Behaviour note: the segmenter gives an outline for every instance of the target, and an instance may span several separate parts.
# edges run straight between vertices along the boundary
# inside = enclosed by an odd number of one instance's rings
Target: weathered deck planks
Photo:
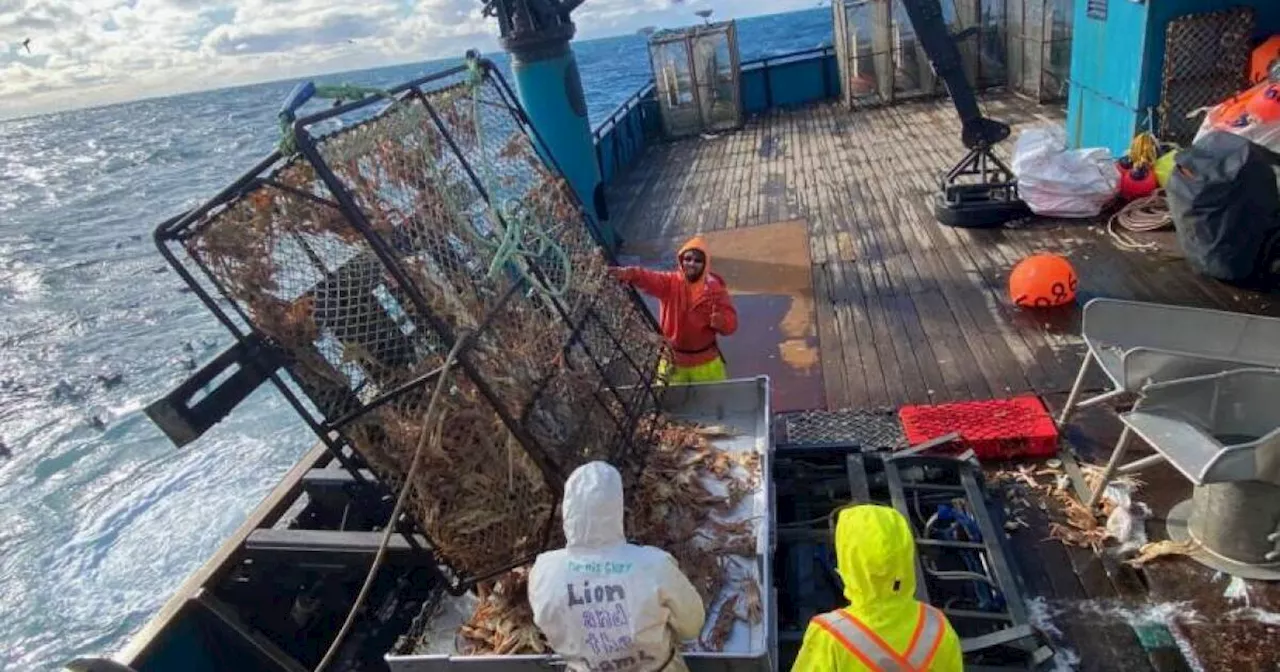
[[[613,221],[632,244],[802,218],[807,224],[822,385],[827,408],[870,408],[1037,393],[1056,411],[1073,379],[1082,357],[1079,307],[1046,312],[1023,311],[1007,303],[1005,284],[1011,267],[1030,253],[1053,252],[1069,257],[1081,277],[1080,301],[1103,296],[1280,315],[1280,302],[1196,276],[1179,257],[1170,234],[1152,236],[1163,248],[1155,254],[1117,248],[1097,222],[1039,220],[1016,227],[977,231],[942,227],[934,221],[929,204],[938,177],[962,152],[958,121],[946,100],[851,112],[835,104],[775,112],[750,120],[739,132],[660,145],[609,189]],[[1044,599],[1067,647],[1080,654],[1080,670],[1184,670],[1160,651],[1144,651],[1130,625],[1113,614],[1118,606],[1139,609],[1157,602],[1191,601],[1214,617],[1226,613],[1220,586],[1209,579],[1211,572],[1184,560],[1149,566],[1144,572],[1149,588],[1132,572],[1082,549],[1045,542],[1047,522],[1039,511],[1027,512],[1032,529],[1010,537],[1030,594]],[[1274,655],[1253,652],[1273,632],[1263,623],[1208,620],[1183,628],[1204,668],[1266,669]],[[1082,458],[1097,462],[1114,443],[1119,424],[1098,407],[1081,413],[1066,435]],[[1060,108],[1041,107],[1010,95],[984,99],[986,114],[1019,127],[1063,119]],[[1153,470],[1146,496],[1159,516],[1187,490],[1178,478]],[[1258,604],[1278,605],[1278,591],[1253,588]],[[752,375],[751,362],[729,365],[734,375]],[[1010,140],[1001,149],[1006,158],[1013,147]]]
[[[962,152],[958,121],[948,101],[927,101],[853,112],[834,104],[773,111],[750,120],[738,132],[659,145],[609,188],[612,222],[629,241],[664,239],[801,218],[808,222],[822,370],[827,407],[892,407],[904,404],[1062,392],[1070,386],[1081,356],[1078,307],[1036,314],[1009,305],[1004,291],[1009,271],[1018,260],[1039,250],[1064,254],[1075,264],[1081,280],[1080,297],[1108,296],[1279,315],[1280,302],[1196,277],[1168,246],[1158,254],[1119,249],[1095,221],[1041,221],[1015,228],[969,230],[944,228],[934,221],[928,203],[939,176]],[[986,113],[1018,128],[1063,118],[1060,108],[1040,106],[1007,94],[984,99]],[[1000,147],[1006,158],[1013,147],[1010,140]]]

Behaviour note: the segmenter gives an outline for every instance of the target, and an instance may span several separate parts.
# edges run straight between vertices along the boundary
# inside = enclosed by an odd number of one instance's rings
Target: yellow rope
[[[418,443],[405,476],[391,514],[386,524],[372,564],[349,612],[337,634],[319,663],[314,667],[315,672],[323,672],[335,659],[372,587],[385,556],[391,538],[398,528],[398,522],[411,490],[425,449],[429,442],[433,445],[439,445],[444,419],[443,414],[432,424],[438,400],[443,396],[450,378],[450,371],[469,336],[461,333],[447,355],[440,369],[438,378],[424,414],[422,428]]]
[[[1128,156],[1132,163],[1133,168],[1144,167],[1149,169],[1153,168],[1158,155],[1158,140],[1149,132],[1143,132],[1133,137],[1128,150]]]

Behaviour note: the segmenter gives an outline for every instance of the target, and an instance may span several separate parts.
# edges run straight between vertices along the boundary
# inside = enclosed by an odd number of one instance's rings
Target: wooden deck
[[[928,202],[940,173],[962,154],[958,121],[948,101],[933,101],[855,112],[831,104],[775,113],[749,121],[741,131],[709,139],[695,138],[659,146],[610,188],[611,221],[627,239],[623,256],[647,264],[667,263],[678,242],[696,233],[742,229],[734,245],[712,246],[713,268],[734,267],[734,282],[759,301],[738,301],[741,317],[735,355],[729,362],[730,375],[777,374],[781,361],[808,368],[774,389],[814,388],[811,394],[790,393],[833,410],[1038,394],[1056,412],[1081,362],[1080,304],[1097,295],[1280,316],[1280,301],[1202,278],[1189,270],[1169,232],[1147,237],[1161,247],[1158,252],[1135,252],[1118,248],[1097,221],[1036,221],[1016,227],[990,230],[949,229],[934,222]],[[1035,509],[1026,514],[1032,528],[1010,535],[1029,592],[1052,614],[1060,645],[1078,654],[1082,670],[1189,670],[1173,642],[1152,643],[1152,632],[1124,613],[1146,613],[1170,627],[1202,669],[1276,670],[1280,662],[1266,646],[1280,631],[1265,620],[1223,616],[1242,613],[1221,595],[1227,582],[1189,559],[1164,560],[1137,572],[1106,554],[1046,541],[1048,520]],[[1020,259],[1039,250],[1064,254],[1077,269],[1081,284],[1078,306],[1039,312],[1018,310],[1006,300],[1008,270]],[[1066,437],[1083,460],[1103,461],[1119,430],[1114,414],[1096,407],[1080,413]],[[1163,538],[1163,515],[1173,503],[1190,495],[1190,486],[1169,468],[1159,467],[1141,475],[1147,484],[1136,496],[1155,510],[1147,528],[1152,539]],[[985,113],[1018,127],[1063,120],[1062,111],[1005,95],[984,99]],[[818,357],[786,358],[784,339],[802,334],[783,314],[810,320]],[[793,253],[770,230],[798,220],[807,225],[808,259]],[[1280,586],[1250,583],[1252,606],[1280,611]],[[812,282],[796,282],[793,266],[807,264]],[[781,310],[778,299],[807,304],[804,310]]]
[[[1164,235],[1160,253],[1131,252],[1118,248],[1095,221],[1038,221],[1015,229],[971,230],[945,228],[934,221],[928,203],[940,173],[962,154],[957,117],[948,101],[931,101],[853,112],[834,104],[777,112],[749,121],[742,130],[712,139],[695,138],[658,146],[609,190],[612,222],[628,240],[625,251],[650,247],[654,240],[677,241],[696,233],[748,227],[800,219],[808,225],[820,373],[827,408],[872,407],[1061,392],[1070,386],[1082,352],[1078,307],[1046,312],[1022,311],[1008,304],[1005,287],[1008,272],[1018,259],[1037,251],[1059,252],[1073,261],[1081,280],[1080,299],[1105,296],[1280,315],[1280,303],[1196,276],[1173,252],[1172,236]],[[1011,95],[984,99],[985,113],[1019,128],[1063,119],[1061,108],[1038,106]],[[730,362],[731,374],[751,375],[750,362]],[[1012,149],[1012,138],[1001,146],[1006,157]]]

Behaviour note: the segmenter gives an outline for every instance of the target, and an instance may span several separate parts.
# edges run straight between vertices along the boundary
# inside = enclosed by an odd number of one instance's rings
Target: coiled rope
[[[1173,222],[1168,205],[1165,191],[1161,189],[1148,196],[1135,199],[1111,216],[1107,225],[1109,235],[1117,245],[1125,249],[1136,250],[1157,250],[1159,246],[1152,242],[1139,242],[1126,232],[1140,233],[1156,231],[1170,226]]]
[[[1164,190],[1158,189],[1150,195],[1134,199],[1109,218],[1107,225],[1108,234],[1120,248],[1132,250],[1156,250],[1159,246],[1152,242],[1140,242],[1127,233],[1137,233],[1157,231],[1173,224]],[[1159,141],[1149,129],[1134,136],[1129,146],[1127,155],[1133,168],[1154,171],[1159,149]],[[1151,118],[1149,112],[1147,123],[1150,129]]]

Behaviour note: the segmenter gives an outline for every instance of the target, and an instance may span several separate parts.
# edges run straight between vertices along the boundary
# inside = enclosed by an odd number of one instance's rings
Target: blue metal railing
[[[746,61],[741,64],[740,89],[744,114],[752,115],[778,108],[799,106],[830,99],[839,95],[840,86],[834,46],[819,47]],[[609,115],[594,131],[595,149],[603,183],[608,184],[640,159],[649,145],[661,141],[662,131],[654,82],[650,80]]]
[[[656,141],[661,134],[661,128],[654,84],[651,79],[617,108],[594,131],[595,150],[603,184],[607,184],[616,176],[639,159],[650,142]]]
[[[798,106],[829,99],[839,95],[838,67],[834,47],[830,45],[743,62],[740,84],[744,113],[757,114],[771,109]]]

